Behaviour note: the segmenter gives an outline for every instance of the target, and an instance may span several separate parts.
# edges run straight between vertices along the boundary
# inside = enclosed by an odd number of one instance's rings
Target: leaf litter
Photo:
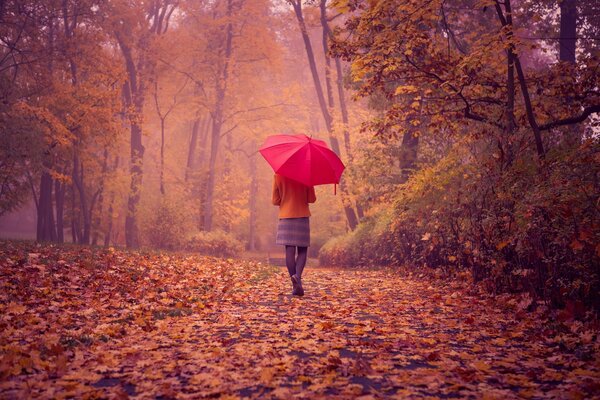
[[[568,398],[577,399],[600,398],[600,342],[597,327],[570,319],[550,320],[543,306],[528,312],[531,298],[492,297],[459,282],[446,282],[389,270],[306,268],[303,280],[307,294],[302,298],[292,296],[287,271],[254,261],[213,258],[187,254],[147,253],[73,246],[37,245],[25,242],[2,242],[0,253],[0,398],[225,398],[375,398]]]

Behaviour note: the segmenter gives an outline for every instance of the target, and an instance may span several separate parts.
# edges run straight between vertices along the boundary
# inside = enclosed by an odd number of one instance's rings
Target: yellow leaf
[[[406,85],[404,86],[398,86],[395,91],[395,95],[399,95],[403,94],[414,93],[418,91],[418,89],[416,86],[410,85]]]

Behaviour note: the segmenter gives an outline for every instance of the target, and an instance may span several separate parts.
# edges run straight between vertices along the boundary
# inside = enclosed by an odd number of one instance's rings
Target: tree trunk
[[[510,45],[507,51],[507,100],[505,113],[506,127],[505,135],[502,148],[504,154],[501,158],[501,163],[507,166],[512,164],[514,156],[513,145],[514,133],[516,128],[516,124],[514,111],[515,105],[515,91],[514,68],[514,46]]]
[[[196,184],[200,211],[199,215],[198,224],[199,229],[203,231],[205,224],[205,210],[208,175],[208,169],[205,165],[206,156],[209,143],[209,139],[212,125],[210,116],[207,116],[202,127],[199,154],[197,159],[196,166],[197,174],[198,178]]]
[[[36,237],[36,241],[56,241],[56,234],[54,222],[52,198],[53,180],[48,170],[45,167],[40,179],[40,190],[38,204],[37,232]]]
[[[104,234],[104,247],[108,247],[110,243],[111,234],[112,234],[113,223],[114,211],[115,191],[111,191],[110,198],[107,213],[107,228]],[[115,163],[112,171],[116,171],[119,165],[120,159],[119,155],[115,159]]]
[[[56,235],[53,214],[52,196],[53,180],[50,171],[52,166],[51,157],[52,146],[50,146],[46,152],[45,158],[43,162],[43,168],[40,180],[40,186],[39,197],[37,201],[37,224],[36,241],[55,241]],[[54,44],[55,40],[54,23],[54,17],[50,15],[48,35],[49,54],[47,58],[47,67],[49,75],[52,79],[53,74],[54,60]]]
[[[114,211],[113,208],[115,196],[114,192],[111,193],[111,194],[109,206],[107,212],[108,221],[107,222],[107,228],[104,234],[104,244],[103,242],[104,247],[108,247],[110,244],[110,240],[112,232],[113,224],[113,215]]]
[[[76,187],[79,194],[80,210],[83,217],[83,234],[79,236],[79,243],[84,244],[89,244],[90,240],[92,223],[92,206],[88,207],[88,200],[86,194],[86,190],[84,176],[84,166],[79,157],[82,140],[81,132],[76,129],[73,133],[75,137],[75,141],[73,144],[73,168],[72,175],[73,183]],[[66,40],[72,40],[77,24],[78,14],[77,9],[68,10],[68,0],[62,0],[63,23]],[[71,83],[75,88],[78,84],[78,68],[74,59],[71,54],[67,54],[71,75]]]
[[[125,223],[125,239],[127,248],[139,248],[139,235],[137,221],[137,209],[139,202],[142,185],[143,171],[143,163],[144,147],[142,144],[142,128],[139,120],[143,111],[143,93],[140,87],[137,86],[137,74],[129,51],[125,51],[128,67],[129,79],[124,86],[124,96],[129,107],[135,107],[135,115],[130,115],[130,187],[127,205],[127,213]],[[132,82],[136,82],[135,86]]]
[[[560,26],[559,45],[560,49],[559,54],[560,61],[567,62],[573,69],[576,64],[576,50],[578,18],[577,6],[578,0],[564,0],[560,2]],[[563,128],[562,132],[566,144],[573,146],[580,144],[584,129],[580,126],[575,125]],[[575,74],[569,74],[571,79],[569,83],[574,84],[576,81]],[[568,103],[569,99],[565,99],[565,103]],[[576,90],[572,86],[571,90]]]
[[[134,61],[131,48],[126,44],[118,33],[117,38],[123,56],[125,61],[127,72],[127,81],[124,85],[124,98],[128,109],[134,109],[134,114],[129,116],[130,122],[130,187],[127,205],[127,213],[125,223],[125,241],[128,248],[139,248],[139,235],[137,219],[137,211],[139,202],[141,195],[143,176],[143,158],[145,149],[142,143],[142,122],[144,107],[145,88],[138,70],[143,69],[145,62],[142,58],[137,66]],[[146,49],[138,49],[143,52]]]
[[[189,143],[188,154],[186,166],[185,176],[185,180],[186,184],[189,181],[190,175],[194,169],[195,153],[197,145],[197,141],[201,123],[201,119],[199,117],[194,120],[192,127],[190,141]]]
[[[92,229],[92,245],[97,245],[99,235],[100,231],[100,227],[102,220],[102,215],[104,199],[104,184],[107,172],[108,172],[108,150],[106,147],[104,150],[104,154],[102,170],[102,175],[100,179],[99,187],[95,197],[97,196],[98,200],[98,211],[95,213],[95,218],[91,218],[93,222]],[[92,217],[94,214],[92,213],[93,205],[90,210],[90,213]]]
[[[337,76],[336,83],[337,87],[343,126],[344,145],[349,164],[353,164],[353,154],[351,146],[349,127],[349,118],[343,84],[343,73],[340,59],[335,57],[336,71]],[[359,221],[364,218],[363,206],[360,201],[356,200],[356,213]],[[325,24],[328,30],[328,34],[332,36],[331,30],[329,28],[328,24]]]
[[[208,174],[205,192],[203,229],[207,231],[212,231],[212,220],[214,188],[215,184],[216,163],[220,141],[222,122],[222,101],[217,101],[216,113],[213,120],[211,134],[211,139],[210,154],[208,166]]]
[[[71,201],[71,227],[72,243],[78,243],[80,235],[79,234],[79,216],[77,212],[76,203],[75,189],[72,183],[70,187]]]
[[[313,49],[303,16],[301,0],[290,0],[295,12],[299,25],[308,60],[311,73],[318,100],[325,122],[327,130],[330,134],[332,131],[332,119],[327,107],[317,70]],[[334,137],[334,141],[331,142],[332,148],[339,155],[339,146],[337,145],[337,141]],[[337,150],[333,147],[337,147]]]
[[[160,191],[163,196],[165,195],[164,176],[164,156],[165,134],[165,120],[166,119],[162,118],[160,119],[161,125],[161,134],[160,157]]]
[[[250,217],[249,220],[250,225],[249,228],[249,251],[256,251],[256,240],[255,236],[256,234],[257,212],[256,206],[257,204],[256,200],[258,192],[257,163],[256,154],[254,153],[250,158],[250,170],[251,180],[249,198]],[[251,143],[251,147],[254,152],[256,148],[256,141],[253,140]]]
[[[66,189],[66,185],[62,183],[58,180],[55,180],[55,197],[56,217],[56,221],[57,239],[58,243],[64,243],[64,202]]]
[[[326,91],[328,99],[328,104],[330,113],[333,112],[334,104],[334,99],[331,78],[331,61],[329,55],[328,43],[329,33],[329,28],[327,20],[327,13],[326,15],[327,5],[326,7],[327,0],[320,0],[320,19],[322,27],[322,44],[324,53],[325,63],[325,75]]]
[[[80,210],[83,218],[83,232],[79,239],[79,244],[90,244],[91,224],[91,207],[88,207],[88,203],[86,193],[84,181],[84,168],[77,154],[79,149],[75,148],[74,151],[74,155],[72,179],[78,191],[79,195]]]
[[[529,124],[533,132],[536,146],[537,154],[540,159],[546,157],[540,130],[534,115],[528,88],[526,82],[525,76],[518,55],[514,52],[514,61],[520,86],[526,109],[526,113]],[[505,0],[503,3],[505,8],[506,14],[502,11],[500,3],[496,0],[495,6],[498,16],[503,27],[508,28],[506,33],[509,46],[512,46],[513,36],[514,36],[511,5],[510,0]]]
[[[537,153],[538,157],[543,159],[545,156],[545,151],[542,139],[540,130],[534,115],[533,109],[530,98],[529,91],[527,87],[526,80],[519,58],[515,56],[515,64],[522,94],[523,96],[526,109],[527,118],[530,126],[533,132],[536,146]],[[510,0],[506,0],[507,4]]]
[[[401,174],[401,182],[403,183],[407,181],[414,170],[416,165],[418,145],[419,143],[419,136],[415,136],[413,131],[409,129],[403,134],[403,139],[401,145],[399,161]]]
[[[144,148],[142,144],[142,130],[140,125],[136,122],[132,122],[131,127],[131,145],[130,158],[131,162],[130,171],[131,177],[130,188],[127,206],[127,214],[125,224],[125,232],[126,246],[129,248],[139,248],[139,234],[137,220],[137,210],[141,194],[143,174],[143,162]]]
[[[319,103],[329,136],[329,138],[332,150],[339,156],[341,156],[338,140],[333,135],[333,129],[332,118],[326,103],[317,70],[315,58],[310,39],[303,16],[301,0],[290,0],[295,12],[301,32],[315,88]],[[356,215],[350,201],[346,195],[347,192],[344,177],[340,181],[340,196],[350,230],[354,230],[358,223]],[[328,90],[331,90],[331,84],[327,85]],[[332,98],[332,94],[328,93],[328,98]],[[323,46],[327,47],[326,39]],[[326,57],[328,50],[325,47]]]
[[[213,222],[213,209],[215,178],[215,170],[223,122],[223,113],[229,73],[229,65],[232,52],[233,27],[231,21],[227,25],[226,30],[224,54],[224,58],[215,83],[215,88],[216,100],[212,123],[211,144],[211,148],[208,169],[209,167],[204,208],[204,230],[211,231]],[[232,0],[227,0],[227,10],[226,14],[228,18],[232,15]]]
[[[147,19],[147,23],[152,20],[152,24],[146,32],[142,32],[136,43],[137,56],[135,60],[132,49],[119,30],[115,31],[115,35],[125,62],[127,81],[124,86],[124,97],[127,108],[134,111],[134,114],[129,116],[130,120],[130,188],[127,205],[127,213],[125,223],[125,239],[127,248],[139,248],[139,232],[137,218],[138,205],[140,200],[143,180],[143,158],[145,149],[142,143],[142,121],[144,113],[144,104],[146,87],[144,78],[154,76],[155,66],[155,61],[148,57],[151,37],[165,34],[169,25],[169,20],[177,6],[178,2],[154,2],[154,15]]]
[[[200,144],[199,153],[195,162],[197,170],[201,170],[204,166],[208,147],[209,135],[211,131],[211,119],[208,115],[204,120],[204,121],[201,127],[200,136]]]
[[[343,125],[343,129],[344,145],[349,162],[351,165],[353,162],[353,156],[349,128],[349,118],[343,84],[343,74],[341,65],[341,61],[339,58],[335,58],[336,69],[337,77],[336,82],[337,86]],[[356,202],[356,210],[358,221],[362,220],[364,216],[363,206],[358,199]]]
[[[353,159],[353,154],[351,148],[350,136],[349,129],[349,119],[347,107],[345,97],[343,85],[343,74],[341,64],[341,60],[338,58],[335,59],[337,77],[336,82],[337,86],[343,125],[344,125],[344,144],[347,155],[350,161],[354,160]]]
[[[560,49],[559,54],[560,60],[576,64],[576,49],[577,27],[577,19],[578,15],[577,10],[577,0],[562,0],[560,3],[560,32],[559,43]]]

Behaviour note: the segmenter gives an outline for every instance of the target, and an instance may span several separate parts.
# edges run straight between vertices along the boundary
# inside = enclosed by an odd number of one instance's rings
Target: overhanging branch
[[[545,124],[539,126],[539,130],[547,130],[561,126],[576,124],[582,122],[588,118],[592,114],[600,112],[600,105],[596,105],[585,108],[582,113],[578,116],[567,118],[555,121]]]

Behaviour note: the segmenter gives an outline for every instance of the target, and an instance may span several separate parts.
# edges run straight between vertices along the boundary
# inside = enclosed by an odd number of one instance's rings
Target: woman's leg
[[[295,264],[295,274],[299,277],[297,278],[301,278],[302,273],[307,261],[307,247],[298,247],[298,253]]]
[[[296,262],[295,258],[296,248],[295,246],[290,246],[286,245],[285,247],[286,253],[286,265],[290,276],[294,275],[296,272]]]

